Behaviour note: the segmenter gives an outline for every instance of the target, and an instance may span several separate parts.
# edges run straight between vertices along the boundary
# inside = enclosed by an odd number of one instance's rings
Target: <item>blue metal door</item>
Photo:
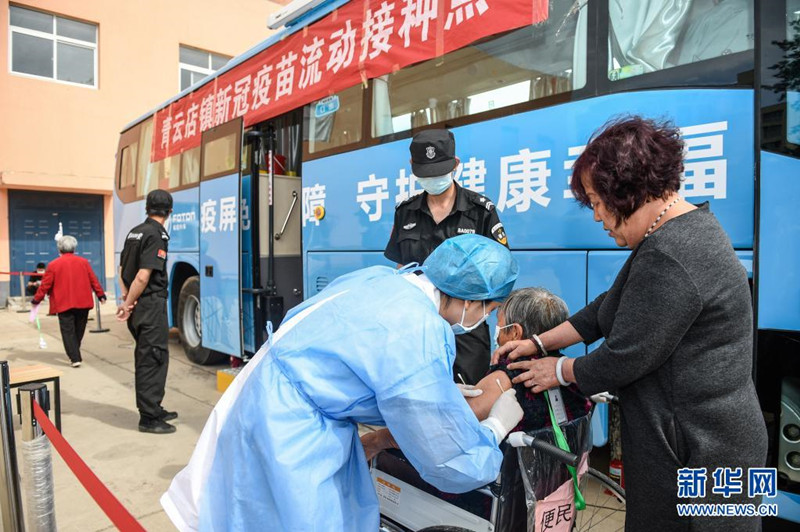
[[[34,271],[38,262],[48,264],[58,256],[55,238],[60,229],[64,235],[72,235],[79,241],[76,254],[89,260],[101,284],[105,287],[103,216],[103,197],[98,195],[66,194],[9,190],[10,245],[11,271]],[[15,277],[10,284],[10,296],[19,296],[19,282]]]
[[[202,325],[202,345],[207,348],[236,357],[242,357],[241,244],[240,215],[241,195],[241,154],[242,120],[238,119],[204,132],[202,138],[201,155],[200,210],[200,290]]]

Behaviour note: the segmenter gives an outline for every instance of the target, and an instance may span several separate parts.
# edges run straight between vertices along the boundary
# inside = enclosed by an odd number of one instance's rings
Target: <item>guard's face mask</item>
[[[474,330],[484,322],[488,316],[486,312],[486,305],[485,301],[482,302],[483,308],[483,316],[476,322],[472,325],[466,327],[463,323],[466,316],[467,307],[466,306],[466,302],[465,300],[461,319],[459,323],[450,325],[455,335],[465,334],[470,332]]]
[[[453,180],[453,175],[452,172],[440,177],[417,178],[417,182],[429,195],[439,195],[448,190]]]

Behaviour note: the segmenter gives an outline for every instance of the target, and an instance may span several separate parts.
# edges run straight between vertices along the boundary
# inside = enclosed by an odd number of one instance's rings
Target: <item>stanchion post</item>
[[[20,295],[21,305],[21,309],[16,312],[21,313],[27,312],[30,310],[28,306],[27,297],[26,299],[25,289],[24,276],[22,272],[18,272],[19,278]]]
[[[38,403],[47,416],[49,409],[49,395],[46,385],[42,383],[32,383],[20,387],[22,419],[22,448],[27,509],[29,529],[35,532],[56,532],[52,463],[50,451],[50,444],[34,414],[34,402]]]
[[[33,413],[33,401],[35,400],[46,414],[49,412],[49,398],[46,384],[41,383],[34,383],[24,385],[20,387],[21,400],[22,430],[22,441],[30,441],[43,434],[43,432]]]
[[[108,332],[110,329],[102,327],[100,307],[100,302],[95,293],[94,298],[95,302],[96,320],[96,327],[90,330],[90,333],[99,333]]]
[[[2,478],[0,484],[0,507],[2,514],[3,530],[11,532],[24,532],[24,520],[19,482],[17,459],[14,435],[13,416],[11,404],[10,381],[9,370],[7,361],[0,361],[0,382],[2,389],[0,393],[0,445],[2,453],[2,467],[0,467],[0,474]]]

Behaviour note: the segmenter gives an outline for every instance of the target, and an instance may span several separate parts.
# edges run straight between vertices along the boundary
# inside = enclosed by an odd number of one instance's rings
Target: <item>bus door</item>
[[[242,296],[244,351],[245,358],[258,350],[268,337],[267,329],[277,330],[286,311],[302,302],[301,215],[301,188],[299,175],[301,163],[301,113],[294,111],[256,125],[244,133],[244,143],[246,167],[242,177],[242,272],[243,292]]]
[[[202,345],[207,348],[236,357],[242,357],[241,298],[241,224],[240,219],[241,197],[241,154],[243,121],[239,118],[206,131],[202,134],[201,151],[200,214],[200,290],[202,325]]]

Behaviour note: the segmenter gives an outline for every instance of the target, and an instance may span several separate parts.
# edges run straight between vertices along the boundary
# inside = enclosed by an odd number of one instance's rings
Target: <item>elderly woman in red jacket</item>
[[[64,347],[73,367],[79,367],[82,362],[80,347],[85,330],[89,311],[94,305],[92,291],[96,293],[101,303],[105,303],[106,296],[88,261],[74,254],[77,247],[77,240],[72,236],[67,235],[59,239],[57,245],[60,256],[48,265],[40,286],[31,303],[38,306],[48,293],[50,298],[49,314],[58,316]]]

